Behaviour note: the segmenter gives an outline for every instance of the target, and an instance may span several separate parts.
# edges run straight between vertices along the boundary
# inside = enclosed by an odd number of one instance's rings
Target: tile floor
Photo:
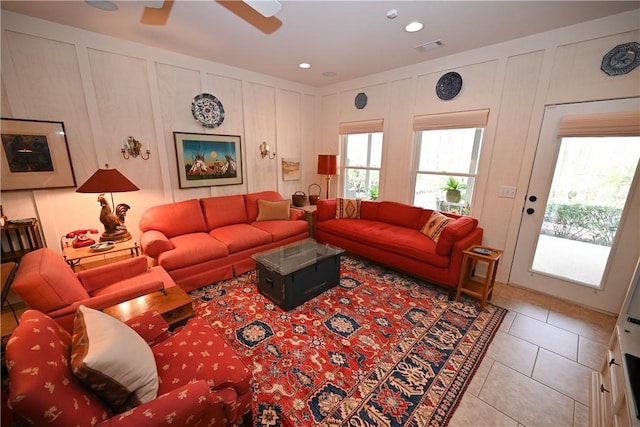
[[[608,341],[616,321],[615,317],[596,312],[522,288],[496,283],[492,303],[510,310],[477,371],[449,425],[453,427],[467,426],[482,427],[513,426],[587,427],[589,423],[589,384],[592,370],[596,370],[604,357]],[[10,310],[6,309],[2,313],[1,323],[2,335],[10,333],[16,325]]]
[[[604,357],[609,339],[613,331],[616,318],[525,289],[496,283],[492,303],[510,310],[478,369],[449,425],[453,427],[468,426],[514,426],[585,427],[589,425],[589,389],[592,370],[597,370]]]

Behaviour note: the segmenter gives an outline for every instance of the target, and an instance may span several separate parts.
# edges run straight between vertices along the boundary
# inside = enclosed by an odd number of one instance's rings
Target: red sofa
[[[264,201],[288,203],[279,193],[273,190],[242,195],[223,196],[189,200],[151,207],[142,214],[139,224],[142,234],[139,240],[143,253],[165,269],[177,284],[188,291],[256,269],[255,262],[250,256],[259,252],[306,238],[309,234],[309,225],[304,219],[304,211],[286,207],[286,217],[273,218],[260,211],[260,206],[265,206]]]
[[[481,244],[483,231],[478,225],[477,219],[448,213],[443,214],[454,219],[443,228],[437,243],[420,231],[434,211],[400,203],[384,201],[361,201],[359,219],[336,219],[336,199],[318,200],[314,221],[316,240],[340,247],[354,254],[436,284],[456,289],[462,263],[462,251],[474,244]]]

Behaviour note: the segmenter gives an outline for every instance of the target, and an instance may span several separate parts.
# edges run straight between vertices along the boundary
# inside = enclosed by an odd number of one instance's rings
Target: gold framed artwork
[[[2,191],[22,190],[75,187],[76,183],[67,142],[64,126],[63,122],[1,118],[1,138],[2,142],[1,157],[0,187]]]
[[[241,155],[241,136],[174,132],[174,136],[179,182],[179,188],[188,188],[242,184],[243,178]]]
[[[294,181],[300,179],[300,160],[297,158],[282,158],[282,177],[283,181]]]

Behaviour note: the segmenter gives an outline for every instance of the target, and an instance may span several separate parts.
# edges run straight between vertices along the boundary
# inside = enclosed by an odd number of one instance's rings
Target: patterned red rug
[[[506,313],[505,309],[488,304],[481,313],[477,301],[466,299],[459,303],[448,301],[446,290],[343,255],[340,285],[286,313],[256,291],[256,271],[191,292],[197,314],[207,319],[227,340],[244,362],[253,367],[254,381],[254,425],[259,426],[355,425],[422,426],[443,426],[447,424]]]

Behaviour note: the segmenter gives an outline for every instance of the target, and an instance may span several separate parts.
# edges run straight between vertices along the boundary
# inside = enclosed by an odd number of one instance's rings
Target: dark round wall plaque
[[[357,109],[364,109],[367,104],[368,99],[366,94],[362,92],[356,95],[355,100],[355,105]]]
[[[452,99],[457,96],[460,91],[462,87],[462,79],[461,75],[456,72],[449,72],[441,76],[436,85],[436,93],[439,98],[443,100],[448,100]]]

